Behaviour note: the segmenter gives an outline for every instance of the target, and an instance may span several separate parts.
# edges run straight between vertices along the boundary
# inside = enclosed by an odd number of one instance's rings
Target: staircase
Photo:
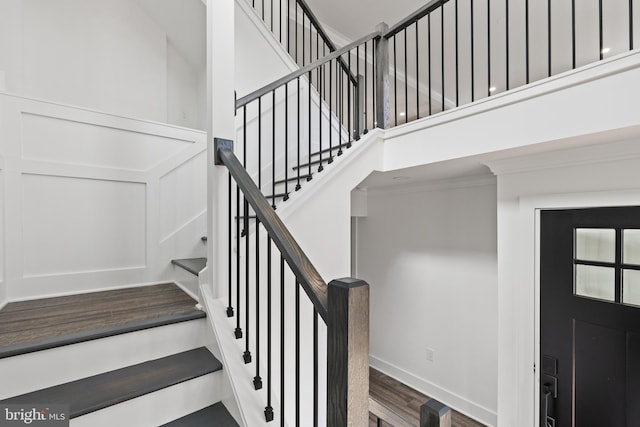
[[[207,425],[223,427],[239,426],[221,401],[229,397],[222,365],[215,355],[216,346],[212,343],[206,313],[194,307],[197,303],[174,283],[163,284],[22,302],[10,303],[0,311],[0,375],[3,379],[0,389],[0,403],[18,405],[26,410],[33,406],[40,410],[42,405],[65,405],[69,409],[67,414],[73,426],[111,426],[116,425],[147,426],[196,426]]]

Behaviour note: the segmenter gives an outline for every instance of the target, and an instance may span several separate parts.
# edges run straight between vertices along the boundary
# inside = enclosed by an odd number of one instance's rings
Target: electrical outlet
[[[434,360],[434,350],[430,348],[427,348],[426,351],[426,360],[430,362],[433,362]]]

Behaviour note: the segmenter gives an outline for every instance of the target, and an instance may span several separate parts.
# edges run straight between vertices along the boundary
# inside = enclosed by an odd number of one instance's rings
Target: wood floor
[[[418,427],[419,421],[420,406],[427,401],[429,397],[386,375],[370,367],[370,395],[391,409],[403,418]],[[485,427],[484,425],[452,410],[452,427]],[[376,418],[370,415],[370,427],[376,427]],[[382,421],[381,426],[386,427],[392,426]]]
[[[20,302],[8,303],[0,312],[0,358],[16,354],[13,350],[23,348],[37,347],[41,344],[51,343],[63,339],[78,339],[82,341],[155,326],[202,317],[206,314],[195,308],[196,302],[176,285],[172,283],[158,285],[132,288]],[[28,351],[34,351],[43,348],[36,348]]]

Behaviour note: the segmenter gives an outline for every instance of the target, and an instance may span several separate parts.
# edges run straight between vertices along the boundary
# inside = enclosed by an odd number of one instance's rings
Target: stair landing
[[[8,357],[91,340],[205,317],[205,313],[195,308],[196,302],[176,285],[171,283],[157,285],[122,289],[10,303],[0,310],[0,358]]]

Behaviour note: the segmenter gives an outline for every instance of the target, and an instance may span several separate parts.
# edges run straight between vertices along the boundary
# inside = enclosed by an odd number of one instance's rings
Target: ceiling
[[[322,23],[350,40],[355,40],[374,31],[377,24],[383,21],[391,26],[426,4],[426,0],[396,0],[392,1],[384,0],[306,0],[311,9]]]

